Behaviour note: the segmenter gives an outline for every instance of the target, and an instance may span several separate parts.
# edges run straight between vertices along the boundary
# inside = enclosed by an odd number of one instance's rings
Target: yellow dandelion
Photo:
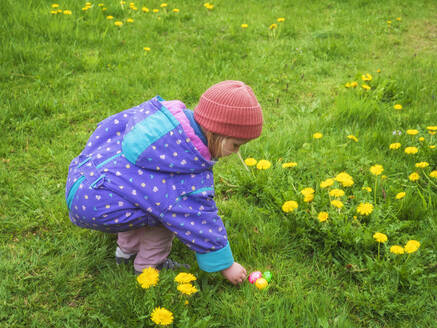
[[[437,170],[434,170],[428,175],[433,178],[437,178]]]
[[[372,88],[368,85],[367,84],[363,84],[362,87],[364,89],[367,91],[371,89]]]
[[[404,247],[405,252],[410,254],[416,252],[420,247],[420,242],[416,240],[409,240]]]
[[[323,136],[323,134],[319,132],[315,133],[313,135],[314,140],[315,139],[321,139]]]
[[[345,85],[346,88],[350,88],[351,87],[351,83],[349,82],[348,81]]]
[[[244,161],[247,166],[253,166],[257,164],[257,160],[253,158],[246,158]]]
[[[99,3],[98,5],[99,7],[103,7],[105,5],[103,3]]]
[[[115,21],[114,24],[116,26],[121,27],[123,24],[123,22],[119,21]]]
[[[352,81],[350,85],[352,88],[356,88],[358,86],[358,82],[354,81],[353,82]]]
[[[394,109],[398,110],[402,110],[403,108],[404,107],[400,104],[396,104],[392,107],[394,107]]]
[[[391,20],[388,20],[387,23],[388,24],[390,25],[392,22]]]
[[[420,132],[416,129],[409,129],[405,132],[409,135],[416,135]]]
[[[341,209],[344,206],[343,203],[339,200],[336,199],[331,201],[331,205],[332,205],[337,208]]]
[[[57,10],[51,10],[51,12],[50,10],[51,14],[57,14],[58,13]]]
[[[421,142],[425,141],[425,138],[423,137],[419,137],[418,141],[419,140]]]
[[[437,131],[437,126],[427,126],[427,128],[426,126],[427,130],[433,131]]]
[[[373,175],[380,175],[384,170],[383,166],[378,164],[377,164],[373,166],[371,166],[370,171]]]
[[[405,150],[404,150],[406,154],[416,154],[418,152],[418,148],[416,147],[406,147]]]
[[[349,174],[345,172],[340,172],[335,178],[336,181],[340,182],[343,186],[344,187],[349,187],[353,185],[354,183],[353,179]]]
[[[271,166],[271,162],[267,160],[260,160],[257,164],[257,166],[256,164],[257,169],[261,170],[265,170],[270,168]]]
[[[292,168],[297,166],[298,164],[295,162],[286,162],[288,163],[283,163],[282,166],[284,168]]]
[[[158,13],[159,11],[159,9],[153,9],[153,11],[152,9],[153,13]]]
[[[399,245],[394,245],[390,247],[390,252],[394,254],[401,255],[399,254],[404,254],[404,252],[405,252],[403,247]]]
[[[429,166],[429,163],[427,162],[418,162],[420,163],[416,163],[415,166],[419,168],[425,168]]]
[[[292,212],[298,208],[298,203],[295,201],[286,201],[282,206],[282,210],[287,213]]]
[[[122,5],[126,4],[126,2],[124,1],[120,1],[121,6]]]
[[[303,194],[305,196],[311,194],[313,194],[315,192],[313,188],[309,187],[306,188],[305,187],[302,191],[301,189],[301,194]]]
[[[313,201],[314,199],[314,194],[306,194],[304,197],[304,202],[308,203]]]
[[[320,187],[324,189],[325,188],[329,187],[333,185],[335,181],[333,178],[329,178],[325,180],[320,183]]]
[[[397,17],[396,19],[397,21],[401,21],[401,17]]]
[[[277,28],[278,26],[278,25],[274,23],[270,25],[269,28],[270,29],[272,30]]]
[[[174,8],[172,11],[175,13],[179,13],[181,11],[177,8]]]
[[[155,324],[164,326],[172,324],[174,319],[173,317],[173,313],[168,310],[164,308],[157,307],[152,311],[151,318],[151,319]]]
[[[183,294],[190,295],[195,293],[198,292],[198,289],[190,283],[188,283],[178,284],[177,289]]]
[[[383,234],[385,233],[376,232],[373,236],[374,239],[379,243],[384,243],[388,240],[387,235]]]
[[[401,146],[401,144],[399,143],[392,143],[392,145],[391,143],[389,147],[391,150],[395,150],[400,148]]]
[[[188,305],[189,303],[188,299],[187,301],[186,299],[184,302],[184,305]]]
[[[430,145],[429,147],[430,149],[434,149],[437,147],[434,145]]]
[[[125,21],[127,21],[127,23],[132,23],[135,21],[131,18],[129,18]]]
[[[348,135],[347,138],[352,140],[356,142],[358,142],[357,136],[356,138],[354,135]]]
[[[377,69],[377,73],[381,73],[381,69]]]
[[[285,21],[285,18],[281,17],[282,18],[277,18],[277,22],[279,22],[280,23]]]
[[[72,11],[70,10],[64,10],[63,13],[65,15],[71,15],[72,13]]]
[[[405,192],[400,192],[396,194],[395,199],[399,200],[400,199],[404,198],[406,194]]]
[[[147,289],[153,286],[156,286],[159,280],[159,271],[156,269],[152,267],[148,267],[143,270],[141,274],[137,276],[137,281],[141,286],[142,288]]]
[[[152,49],[149,47],[144,47],[143,49],[147,52],[148,52]]]
[[[241,28],[245,29],[248,28],[248,24],[241,24]]]
[[[366,74],[361,76],[362,80],[365,81],[371,81],[372,79],[372,75],[368,73]]]
[[[111,20],[115,17],[111,16],[107,16],[106,18],[107,20]]]
[[[208,3],[203,4],[205,5],[203,6],[209,10],[212,10],[214,7],[214,5],[207,2]]]
[[[53,8],[58,8],[59,6],[59,4],[55,3],[50,6]]]
[[[332,197],[341,197],[345,195],[345,192],[341,189],[331,189],[333,190],[329,191],[329,195]]]
[[[372,188],[368,187],[362,187],[362,190],[365,190],[369,192],[372,192]]]
[[[323,211],[319,213],[318,214],[318,218],[319,222],[324,222],[328,219],[329,215],[328,212],[323,212]]]
[[[420,175],[416,172],[414,172],[409,175],[409,180],[414,182],[415,181],[419,180],[420,179]]]
[[[149,8],[145,7],[142,7],[142,11],[146,13],[150,11]]]
[[[164,8],[168,6],[168,4],[167,3],[163,3],[159,6],[162,8]]]
[[[192,274],[190,273],[181,272],[175,277],[174,281],[178,283],[189,283],[196,280],[198,279]]]
[[[364,215],[366,216],[372,213],[374,208],[372,204],[368,203],[362,203],[357,206],[357,211],[360,215]]]

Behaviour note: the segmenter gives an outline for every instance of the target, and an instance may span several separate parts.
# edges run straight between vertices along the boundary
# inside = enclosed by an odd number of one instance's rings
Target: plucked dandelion
[[[418,148],[416,147],[406,147],[405,150],[404,150],[406,154],[416,154],[418,152]]]
[[[390,143],[389,149],[394,150],[399,149],[401,147],[401,143],[392,143],[391,145]]]
[[[198,289],[190,283],[182,283],[184,284],[179,284],[177,287],[178,291],[179,291],[183,294],[187,295],[191,295],[199,291],[198,290]]]
[[[172,324],[174,319],[173,317],[173,313],[168,310],[164,308],[157,307],[152,311],[151,318],[151,319],[155,324],[164,326]]]
[[[399,254],[404,254],[404,252],[405,252],[403,247],[399,245],[394,245],[390,247],[390,252],[394,254],[401,255]]]
[[[323,212],[323,211],[318,214],[318,218],[319,222],[325,222],[328,218],[329,216],[328,212]]]
[[[146,270],[145,268],[141,274],[137,276],[137,281],[141,286],[142,288],[147,289],[153,286],[156,286],[159,280],[159,272],[157,269],[150,267],[146,268]]]
[[[198,279],[192,274],[190,273],[181,272],[175,277],[174,281],[178,283],[189,283],[196,280]]]
[[[283,163],[282,166],[282,168],[292,168],[297,166],[298,164],[295,162],[286,162],[288,163]]]
[[[257,169],[261,170],[265,170],[270,168],[271,166],[271,162],[267,160],[260,160],[257,164],[257,166],[256,164]]]
[[[298,208],[298,203],[295,201],[286,201],[282,206],[282,210],[286,213],[292,212]]]
[[[368,203],[360,203],[357,208],[357,212],[361,215],[367,216],[372,213],[374,208],[372,204]]]
[[[406,193],[404,192],[400,192],[396,194],[395,199],[399,200],[405,197]]]
[[[414,172],[409,175],[409,180],[414,182],[419,180],[420,179],[420,175],[416,172]]]
[[[420,242],[416,240],[409,240],[404,247],[405,252],[409,254],[412,253],[416,252],[420,247]]]

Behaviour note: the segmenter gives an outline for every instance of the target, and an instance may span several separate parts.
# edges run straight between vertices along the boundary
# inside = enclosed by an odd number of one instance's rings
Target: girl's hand
[[[240,263],[234,262],[230,267],[221,271],[222,275],[230,282],[235,285],[242,283],[246,278],[247,273],[244,267],[239,264]]]

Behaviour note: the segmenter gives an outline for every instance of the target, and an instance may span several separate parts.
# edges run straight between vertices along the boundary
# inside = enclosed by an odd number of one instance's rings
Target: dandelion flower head
[[[384,170],[384,169],[382,165],[377,164],[375,165],[370,168],[370,172],[374,175],[380,175]]]
[[[395,150],[400,148],[401,146],[401,144],[399,143],[392,143],[392,145],[391,143],[389,147],[391,150]]]
[[[434,170],[428,175],[433,178],[437,178],[437,170]]]
[[[142,288],[147,289],[151,287],[152,286],[156,286],[159,280],[159,272],[156,268],[149,267],[143,270],[143,271],[137,278],[138,283],[140,284]]]
[[[174,8],[172,11],[176,13],[179,13],[180,11],[178,8]]]
[[[113,23],[115,24],[113,25],[120,27],[123,25],[123,22],[119,21],[117,21]]]
[[[335,180],[336,179],[330,178],[329,178],[325,180],[320,183],[320,187],[322,188],[326,188],[332,186],[334,184]]]
[[[306,188],[305,187],[302,191],[301,189],[301,194],[303,194],[305,196],[311,194],[313,194],[315,192],[313,188],[309,187]]]
[[[163,326],[172,324],[174,319],[173,317],[173,313],[168,310],[164,308],[156,307],[152,312],[151,316],[151,320],[156,324],[159,325],[163,325]]]
[[[193,274],[189,273],[181,272],[175,277],[174,281],[178,283],[189,283],[192,281],[198,280],[197,279]]]
[[[418,162],[420,163],[416,163],[415,166],[419,168],[425,168],[429,166],[429,163],[427,162]]]
[[[404,254],[404,248],[402,246],[398,245],[394,245],[390,247],[390,251],[391,253],[401,255],[399,254]]]
[[[253,158],[246,158],[244,161],[247,166],[253,166],[257,164],[257,160]]]
[[[341,189],[333,189],[329,191],[329,195],[333,197],[341,197],[345,195],[345,192]]]
[[[362,190],[367,190],[365,191],[371,192],[372,190],[372,188],[368,187],[362,187]]]
[[[256,164],[257,169],[261,170],[265,170],[270,168],[271,166],[271,162],[267,160],[260,160],[257,164],[257,166]]]
[[[315,139],[321,139],[323,136],[323,134],[319,132],[315,133],[313,135],[314,140]]]
[[[372,75],[368,73],[363,75],[361,76],[363,77],[361,77],[363,81],[371,81],[372,79]]]
[[[353,185],[354,183],[353,179],[349,174],[345,172],[340,172],[335,178],[336,181],[340,182],[343,186],[344,187],[349,187]]]
[[[388,240],[387,235],[384,234],[379,232],[376,232],[373,236],[374,239],[379,243],[384,243]]]
[[[368,85],[367,84],[363,84],[362,87],[364,89],[367,91],[371,89],[372,88]]]
[[[416,129],[409,129],[405,132],[409,135],[416,135],[420,132]]]
[[[194,294],[194,293],[198,292],[198,289],[190,283],[189,283],[178,284],[177,289],[182,293],[188,295]]]
[[[272,30],[277,28],[279,26],[275,23],[274,23],[270,25],[269,28],[270,29]]]
[[[357,208],[357,212],[362,215],[364,215],[366,216],[372,213],[374,208],[372,204],[368,203],[360,203]]]
[[[306,194],[304,197],[304,202],[308,203],[313,201],[314,199],[314,194]]]
[[[323,212],[323,211],[318,214],[318,218],[319,222],[325,222],[328,218],[329,216],[328,212]]]
[[[418,148],[416,147],[406,147],[405,149],[405,153],[408,154],[416,154],[418,152]]]
[[[402,108],[403,108],[401,104],[396,104],[392,107],[394,107],[394,109],[398,110],[402,110]]]
[[[283,22],[285,21],[285,18],[284,18],[280,17],[282,18],[277,18],[277,22],[280,22],[278,23]]]
[[[248,24],[241,24],[241,28],[245,29],[248,28]]]
[[[289,212],[293,212],[294,210],[298,208],[298,203],[295,201],[286,201],[282,206],[282,210],[287,213]]]
[[[356,142],[358,142],[357,136],[356,138],[354,135],[348,135],[347,138],[352,140]]]
[[[409,180],[414,182],[415,181],[419,180],[420,179],[420,175],[416,172],[414,172],[409,175]]]
[[[296,167],[298,164],[295,162],[286,162],[288,163],[283,163],[282,166],[284,168],[289,168]]]
[[[336,199],[331,201],[331,205],[332,205],[337,208],[341,209],[344,206],[343,203],[339,200]]]
[[[405,192],[400,192],[396,194],[395,199],[399,200],[400,199],[404,198],[406,194]]]
[[[416,240],[409,240],[404,247],[405,252],[410,254],[411,253],[415,252],[419,249],[420,245],[420,242]]]

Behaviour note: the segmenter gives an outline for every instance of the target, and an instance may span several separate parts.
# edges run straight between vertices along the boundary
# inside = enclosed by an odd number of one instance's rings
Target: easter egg
[[[265,280],[266,279],[267,282],[270,282],[272,278],[272,275],[270,271],[267,271],[263,273],[262,276]]]
[[[262,273],[259,271],[254,271],[256,272],[252,272],[249,276],[248,279],[250,283],[254,284],[257,280],[258,279],[262,277]]]
[[[267,280],[263,278],[260,278],[256,280],[255,285],[260,290],[265,288],[269,285],[268,284]]]

